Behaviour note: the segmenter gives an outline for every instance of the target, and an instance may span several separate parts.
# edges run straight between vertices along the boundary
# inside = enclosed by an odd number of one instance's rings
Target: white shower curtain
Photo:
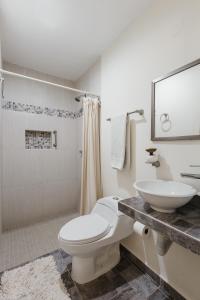
[[[83,145],[82,168],[81,191],[81,199],[80,214],[88,214],[94,206],[98,198],[102,196],[101,170],[100,157],[100,104],[98,98],[88,97],[83,101]]]

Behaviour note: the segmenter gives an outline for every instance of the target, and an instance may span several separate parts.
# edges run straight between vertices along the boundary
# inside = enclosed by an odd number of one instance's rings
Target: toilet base
[[[103,247],[99,249],[92,253],[88,253],[88,255],[83,257],[84,256],[73,256],[72,259],[72,279],[76,282],[80,284],[83,284],[89,282],[93,280],[112,269],[120,260],[120,256],[119,243],[116,243],[111,245]]]

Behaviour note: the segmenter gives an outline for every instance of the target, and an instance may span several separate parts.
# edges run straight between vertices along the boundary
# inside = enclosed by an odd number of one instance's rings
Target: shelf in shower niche
[[[29,130],[25,130],[25,148],[28,149],[52,149],[52,133],[51,131],[47,131]]]

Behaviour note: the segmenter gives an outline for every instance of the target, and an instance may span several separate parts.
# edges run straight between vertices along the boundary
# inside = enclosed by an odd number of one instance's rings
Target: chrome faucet
[[[200,173],[194,173],[196,174],[192,173],[181,173],[179,174],[183,177],[193,178],[196,179],[200,179]],[[190,167],[200,167],[200,165],[190,165]]]

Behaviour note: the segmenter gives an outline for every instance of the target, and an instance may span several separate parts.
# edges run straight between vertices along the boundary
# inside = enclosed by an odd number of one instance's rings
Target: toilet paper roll
[[[133,224],[133,231],[137,234],[142,237],[147,237],[150,233],[150,228],[149,230],[148,226],[145,225],[137,221]]]

